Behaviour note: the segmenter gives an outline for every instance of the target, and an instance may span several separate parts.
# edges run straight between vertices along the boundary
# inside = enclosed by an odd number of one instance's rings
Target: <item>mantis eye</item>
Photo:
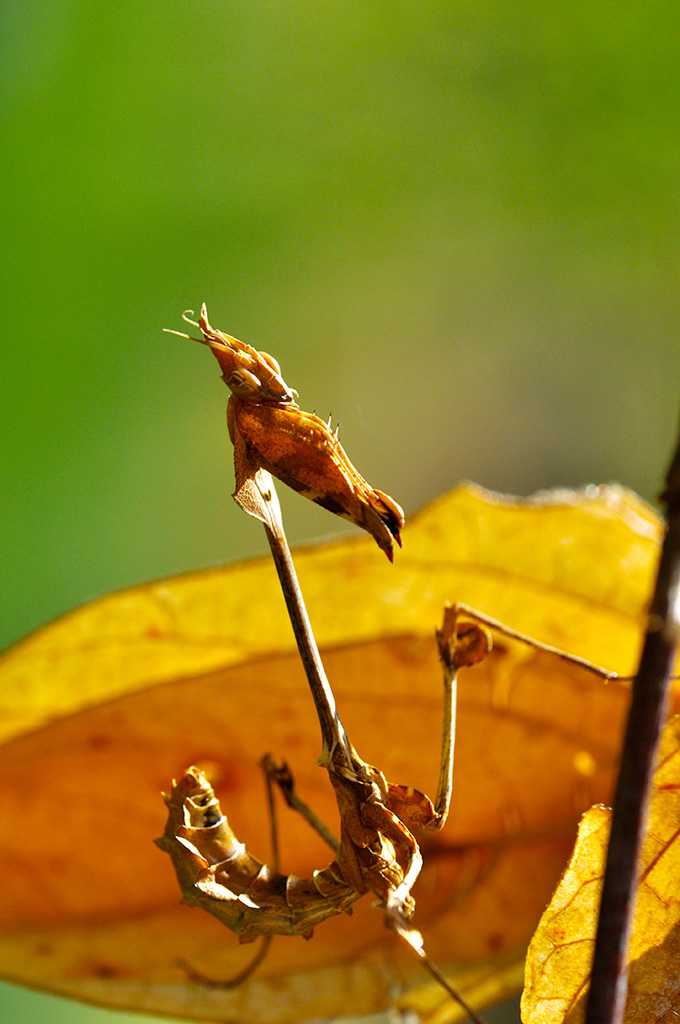
[[[262,382],[254,374],[243,368],[235,370],[225,378],[226,385],[238,396],[248,398],[256,395],[262,390]]]

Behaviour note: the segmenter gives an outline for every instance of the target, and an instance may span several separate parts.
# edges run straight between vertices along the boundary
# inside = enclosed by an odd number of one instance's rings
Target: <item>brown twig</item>
[[[300,655],[315,703],[320,722],[324,747],[319,763],[325,767],[340,746],[349,766],[353,766],[352,748],[336,709],[333,694],[327,679],[313,633],[282,523],[280,519],[272,525],[265,523],[265,529]]]
[[[657,578],[649,609],[646,635],[637,674],[634,682],[614,805],[586,1013],[586,1024],[620,1024],[624,1013],[628,983],[627,957],[631,924],[634,911],[639,853],[646,828],[650,784],[660,732],[666,717],[669,700],[669,684],[679,639],[678,601],[680,596],[680,439],[666,477],[666,489],[661,499],[666,502],[668,527],[662,548]]]
[[[353,749],[337,713],[333,693],[324,669],[305,606],[284,529],[278,499],[272,478],[268,472],[250,467],[239,449],[235,448],[237,488],[233,498],[246,513],[263,522],[300,655],[317,711],[322,732],[323,748],[318,763],[327,768],[332,759],[341,760],[350,771],[357,767]]]

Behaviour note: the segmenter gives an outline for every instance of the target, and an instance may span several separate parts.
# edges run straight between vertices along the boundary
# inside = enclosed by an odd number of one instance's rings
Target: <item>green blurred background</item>
[[[680,351],[677,345],[680,153],[679,7],[672,2],[506,3],[495,0],[278,0],[102,4],[91,0],[27,0],[2,5],[0,141],[4,266],[0,281],[4,317],[0,553],[0,639],[5,643],[93,596],[134,582],[263,551],[263,534],[231,504],[232,476],[224,416],[227,393],[209,353],[160,331],[181,326],[180,311],[206,301],[213,324],[275,355],[304,407],[340,420],[342,441],[362,474],[401,501],[408,514],[464,477],[517,495],[552,486],[619,480],[653,499],[674,439],[680,394]],[[99,1022],[110,1015],[6,987],[5,1019]],[[299,542],[343,528],[320,509],[292,495],[284,509],[291,539]]]

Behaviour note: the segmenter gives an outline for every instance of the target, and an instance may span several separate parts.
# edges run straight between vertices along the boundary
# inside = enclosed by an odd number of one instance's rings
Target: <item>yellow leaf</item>
[[[640,882],[629,956],[629,989],[624,1021],[628,1024],[649,1024],[676,1019],[680,1013],[680,799],[680,716],[667,723],[660,746],[659,763],[653,782],[648,833],[641,853]],[[597,805],[584,814],[571,860],[531,942],[527,958],[525,988],[522,1003],[522,1020],[527,1024],[555,1024],[566,1021],[572,1024],[583,1021],[612,811]]]
[[[6,977],[104,1004],[211,1020],[282,1022],[378,1010],[400,995],[400,1007],[430,1005],[433,1021],[457,1019],[457,1009],[430,986],[365,897],[353,914],[320,924],[312,940],[278,939],[254,978],[236,990],[214,990],[189,981],[178,961],[181,957],[210,976],[230,977],[253,955],[214,920],[180,904],[172,867],[152,844],[166,818],[159,793],[191,763],[207,770],[237,835],[259,859],[268,859],[268,825],[258,760],[268,751],[291,762],[299,791],[337,833],[337,814],[325,774],[314,765],[321,746],[317,723],[273,568],[265,559],[152,583],[108,596],[36,632],[5,654],[0,664],[0,785],[0,846],[4,883],[0,893],[0,968]],[[653,512],[626,491],[602,489],[517,503],[467,486],[435,502],[404,528],[404,549],[393,567],[377,557],[369,537],[299,550],[295,562],[344,724],[361,755],[380,767],[390,780],[433,792],[441,724],[441,683],[433,632],[445,601],[463,601],[533,636],[626,674],[632,670],[662,529]],[[416,920],[430,955],[457,978],[484,977],[487,995],[502,997],[515,982],[518,960],[566,860],[580,812],[610,792],[628,689],[500,635],[494,653],[483,665],[461,672],[453,808],[446,829],[421,841],[425,866],[415,890]],[[306,876],[332,858],[298,815],[280,812],[282,870]]]

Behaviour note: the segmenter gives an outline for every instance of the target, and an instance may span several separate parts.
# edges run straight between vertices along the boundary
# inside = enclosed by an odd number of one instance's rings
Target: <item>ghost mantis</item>
[[[169,819],[159,845],[170,854],[186,901],[204,908],[247,942],[263,935],[265,943],[247,970],[229,984],[241,982],[261,962],[272,935],[312,935],[315,926],[330,917],[346,911],[368,890],[376,894],[390,924],[475,1022],[481,1020],[451,987],[423,949],[423,938],[411,923],[415,904],[410,892],[423,862],[412,828],[437,830],[445,824],[451,797],[457,668],[482,659],[491,647],[487,634],[470,623],[458,623],[456,607],[446,609],[442,629],[437,634],[444,680],[444,716],[441,772],[435,804],[415,789],[389,783],[378,769],[366,763],[353,747],[339,717],[306,614],[278,512],[278,503],[270,476],[258,470],[240,498],[253,513],[258,510],[274,539],[272,546],[292,618],[319,717],[323,742],[319,764],[326,768],[336,798],[341,822],[339,842],[297,795],[288,767],[267,756],[262,763],[268,779],[281,790],[288,804],[303,815],[334,851],[332,864],[307,879],[285,876],[254,858],[235,837],[205,775],[193,766],[187,770],[166,798]],[[208,982],[195,969],[188,970],[193,978]]]
[[[352,745],[339,716],[310,625],[283,528],[272,473],[304,495],[366,529],[392,560],[392,539],[399,541],[404,515],[395,501],[372,487],[356,472],[327,423],[300,410],[274,359],[210,327],[204,306],[197,326],[219,362],[232,393],[228,408],[229,431],[234,447],[236,490],[234,497],[243,510],[264,524],[321,727],[322,751],[317,763],[328,772],[340,815],[340,837],[338,841],[298,796],[288,767],[267,755],[262,763],[270,786],[278,786],[288,804],[301,814],[329,845],[335,855],[329,866],[304,879],[284,875],[253,857],[234,835],[206,776],[190,767],[167,795],[168,821],[159,845],[170,855],[186,902],[201,906],[247,942],[263,936],[263,946],[246,971],[225,985],[241,983],[262,960],[273,935],[311,936],[315,926],[333,915],[351,912],[352,905],[366,892],[373,892],[396,934],[414,951],[429,972],[478,1024],[481,1019],[452,988],[425,952],[421,933],[411,924],[415,906],[411,890],[423,865],[415,829],[438,830],[445,824],[451,799],[457,670],[482,660],[492,648],[486,625],[524,641],[523,636],[462,606],[447,607],[437,639],[443,671],[444,705],[440,778],[434,803],[416,789],[389,783],[380,771],[363,760]],[[195,970],[189,969],[191,977],[212,984]],[[480,624],[460,620],[461,611]]]

